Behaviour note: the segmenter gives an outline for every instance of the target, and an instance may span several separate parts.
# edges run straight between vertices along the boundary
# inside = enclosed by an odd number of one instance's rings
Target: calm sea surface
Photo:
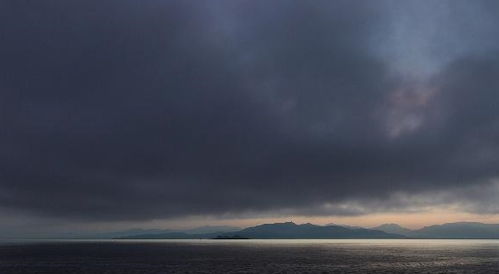
[[[158,273],[499,273],[499,240],[143,240],[69,241],[40,241],[0,242],[0,273]]]

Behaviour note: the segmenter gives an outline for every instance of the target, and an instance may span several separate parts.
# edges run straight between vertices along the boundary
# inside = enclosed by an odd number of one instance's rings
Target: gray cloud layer
[[[203,3],[191,1],[62,1],[5,1],[0,4],[0,110],[0,206],[45,215],[91,219],[145,219],[200,214],[291,209],[309,214],[322,214],[326,203],[379,200],[398,192],[416,193],[474,186],[498,177],[499,155],[499,38],[499,6],[493,1],[375,1],[212,1]],[[349,211],[331,209],[331,213],[356,214]]]

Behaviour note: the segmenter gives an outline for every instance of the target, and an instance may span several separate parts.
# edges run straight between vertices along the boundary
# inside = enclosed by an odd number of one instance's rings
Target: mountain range
[[[203,226],[187,229],[141,229],[141,228],[118,231],[104,232],[73,232],[59,233],[54,235],[34,236],[32,238],[48,238],[71,239],[101,239],[124,238],[130,237],[157,238],[177,238],[188,239],[194,237],[191,235],[205,235],[209,236],[214,235],[218,235],[222,233],[237,231],[241,230],[241,228],[232,226]]]
[[[428,226],[420,229],[412,230],[401,226],[397,224],[385,224],[370,228],[364,228],[353,226],[329,224],[324,226],[316,225],[308,223],[299,225],[292,222],[265,224],[238,230],[225,231],[201,230],[203,229],[180,231],[167,231],[161,232],[132,234],[124,236],[120,236],[115,238],[138,239],[208,239],[212,238],[231,239],[251,238],[252,239],[368,239],[391,239],[414,238],[428,238],[459,239],[463,238],[476,239],[499,239],[499,224],[486,224],[474,222],[462,222]]]
[[[404,238],[404,236],[388,233],[382,231],[362,228],[350,228],[334,225],[322,226],[310,224],[310,223],[298,225],[292,222],[284,222],[286,223],[265,224],[247,228],[237,232],[227,233],[221,236],[236,236],[248,238],[265,239],[319,239],[342,238],[393,238]]]
[[[371,228],[371,229],[383,231],[389,233],[397,234],[407,236],[409,236],[412,231],[412,230],[403,227],[397,224],[391,223],[389,224],[384,224],[374,227]]]
[[[261,239],[348,239],[352,238],[367,239],[391,239],[406,238],[405,236],[396,234],[389,233],[382,231],[363,228],[351,228],[334,225],[321,226],[308,223],[299,225],[292,222],[265,224],[246,228],[238,231],[218,233],[211,233],[191,234],[183,232],[171,232],[155,234],[144,234],[132,235],[119,238],[136,239],[172,239],[207,238],[238,239],[242,238]]]
[[[458,239],[462,238],[477,239],[499,239],[499,224],[487,224],[476,222],[458,222],[454,223],[449,223],[438,225],[427,226],[416,230],[411,230],[400,226],[396,224],[386,224],[371,228],[374,229],[384,231],[388,233],[393,233],[403,235],[412,238],[441,238]]]

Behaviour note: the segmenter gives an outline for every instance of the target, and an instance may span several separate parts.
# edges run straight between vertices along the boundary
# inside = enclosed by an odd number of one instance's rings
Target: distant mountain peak
[[[394,228],[399,228],[408,229],[406,228],[405,228],[399,225],[400,224],[392,223],[385,223],[387,224],[383,224],[376,227],[380,228],[378,227]]]
[[[389,233],[391,233],[403,235],[408,235],[413,231],[409,229],[401,226],[399,224],[393,223],[387,223],[374,227],[370,228],[372,229],[382,231]]]
[[[293,222],[285,222],[283,223],[264,224],[252,227],[249,227],[240,231],[232,233],[227,233],[221,236],[226,236],[237,235],[245,238],[268,239],[323,239],[346,238],[403,238],[403,236],[384,232],[382,231],[366,229],[348,228],[340,226],[320,226],[309,223],[297,225]]]
[[[425,238],[465,238],[488,239],[499,239],[499,224],[487,224],[476,222],[455,222],[453,223],[448,223],[437,225],[427,226],[413,232],[412,237]]]
[[[386,224],[382,224],[382,226],[391,226],[402,227],[398,224],[394,223],[384,223]]]
[[[324,226],[334,226],[347,228],[354,229],[360,229],[364,227],[352,225],[339,224],[333,223],[329,223]]]

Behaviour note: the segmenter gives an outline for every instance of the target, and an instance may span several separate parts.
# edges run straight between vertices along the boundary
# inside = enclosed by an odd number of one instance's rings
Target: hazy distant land
[[[239,230],[223,231],[211,231],[207,233],[193,233],[189,231],[170,231],[143,233],[137,233],[115,237],[123,239],[199,239],[226,238],[273,239],[403,239],[407,238],[450,239],[499,239],[499,224],[486,224],[474,222],[460,222],[429,226],[415,230],[408,229],[396,224],[385,224],[371,228],[364,228],[353,226],[329,225],[321,226],[308,223],[299,225],[292,222],[283,223],[265,224]]]

